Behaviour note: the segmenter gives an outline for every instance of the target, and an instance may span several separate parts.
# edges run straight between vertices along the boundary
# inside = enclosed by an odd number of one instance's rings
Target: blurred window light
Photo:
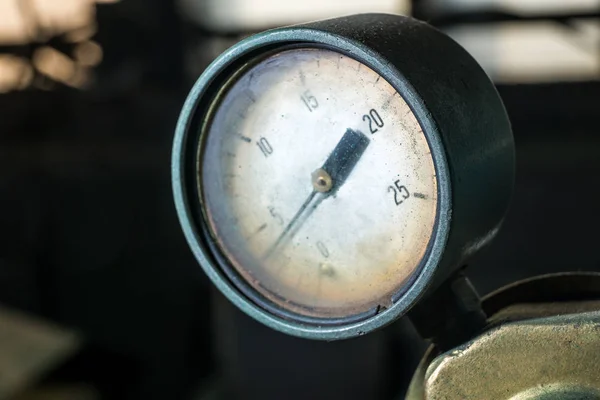
[[[101,62],[103,55],[103,51],[101,46],[97,43],[93,41],[86,41],[77,45],[73,51],[73,56],[76,62],[77,62],[82,66],[88,67],[92,67],[96,66]]]
[[[12,45],[26,44],[32,41],[46,40],[54,36],[72,32],[85,31],[91,27],[95,26],[95,4],[100,3],[114,3],[120,0],[0,0],[0,43]]]
[[[64,54],[48,46],[44,46],[34,50],[32,60],[7,54],[0,54],[0,93],[27,88],[34,81],[34,71],[66,85],[79,88],[84,87],[90,80],[90,68],[96,66],[102,59],[103,53],[101,48],[96,42],[89,40],[96,32],[95,6],[99,3],[115,3],[120,0],[0,0],[0,45],[18,46],[33,42],[40,43],[60,35],[66,41],[74,44],[72,54]]]
[[[0,43],[3,44],[19,45],[28,43],[32,38],[34,28],[33,25],[33,21],[25,15],[20,4],[20,0],[0,0]]]
[[[29,61],[25,59],[11,55],[0,55],[0,94],[8,92],[17,89],[22,89],[29,86],[33,76],[33,72]]]
[[[307,0],[297,1],[265,0],[179,0],[184,15],[205,28],[215,32],[250,32],[273,27],[350,14],[376,12],[406,14],[410,13],[410,0]]]
[[[444,30],[467,49],[482,65],[493,79],[499,82],[512,83],[595,80],[600,79],[600,19],[590,17],[600,10],[600,0],[422,0],[422,10],[428,15],[436,17],[442,16],[463,15],[457,23]],[[522,19],[517,22],[505,22],[470,24],[461,21],[477,20],[476,15],[483,16],[491,12],[504,14]],[[588,15],[587,19],[564,18],[573,15]],[[552,21],[553,17],[560,17],[562,22]],[[526,20],[535,17],[536,21]]]
[[[80,66],[71,59],[62,53],[50,47],[43,47],[35,51],[32,60],[33,64],[38,71],[57,82],[60,82],[69,86],[80,88],[84,87],[89,82],[89,70]]]
[[[592,11],[597,11],[600,7],[600,0],[424,0],[423,2],[429,12],[460,12],[493,9],[508,12],[514,12],[520,15],[533,15],[541,13],[556,13]]]
[[[600,79],[600,21],[581,21],[575,23],[573,27],[567,27],[551,22],[534,22],[530,23],[514,22],[454,27],[445,31],[467,49],[479,62],[495,82],[512,83],[595,80]]]

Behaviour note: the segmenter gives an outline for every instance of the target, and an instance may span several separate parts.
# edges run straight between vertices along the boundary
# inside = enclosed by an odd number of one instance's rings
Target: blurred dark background
[[[511,118],[517,146],[517,180],[513,203],[503,228],[491,248],[472,262],[469,274],[482,295],[518,279],[553,271],[599,271],[600,178],[600,3],[596,0],[559,1],[463,0],[393,0],[329,2],[305,0],[296,4],[271,0],[105,0],[91,7],[88,1],[64,0],[65,10],[81,9],[83,17],[73,12],[30,8],[39,1],[0,0],[0,309],[0,328],[9,326],[2,313],[26,319],[24,333],[0,334],[0,399],[349,399],[400,399],[425,347],[406,318],[372,335],[344,342],[324,343],[295,339],[269,330],[241,314],[212,289],[188,249],[178,225],[171,196],[169,163],[172,137],[177,116],[189,88],[211,60],[245,35],[274,26],[351,13],[377,11],[414,15],[444,30],[471,51],[496,83]],[[69,338],[70,346],[49,345],[38,359],[26,344],[19,357],[8,353],[28,337],[30,318],[43,321]],[[43,12],[62,16],[44,18]]]

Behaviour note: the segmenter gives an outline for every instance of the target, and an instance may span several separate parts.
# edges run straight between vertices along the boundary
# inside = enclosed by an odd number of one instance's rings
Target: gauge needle
[[[303,223],[312,213],[323,200],[336,193],[347,179],[357,163],[365,151],[370,141],[362,132],[348,128],[334,149],[321,167],[316,170],[312,175],[312,182],[313,190],[289,223],[275,242],[269,249],[266,254],[265,258],[267,258],[275,252],[281,246],[294,236]]]

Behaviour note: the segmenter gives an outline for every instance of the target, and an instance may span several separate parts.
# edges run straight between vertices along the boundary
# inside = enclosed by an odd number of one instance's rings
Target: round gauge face
[[[404,99],[382,76],[357,60],[331,50],[315,48],[293,48],[256,61],[242,68],[217,97],[203,131],[199,151],[198,174],[203,212],[213,241],[226,260],[254,291],[288,312],[316,318],[346,318],[390,306],[395,295],[405,288],[422,263],[435,229],[438,191],[435,167],[427,140],[417,119]]]

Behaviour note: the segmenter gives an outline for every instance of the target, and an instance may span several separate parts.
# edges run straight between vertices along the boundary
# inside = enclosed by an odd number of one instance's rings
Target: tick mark
[[[385,102],[382,106],[382,109],[387,110],[388,107],[391,102],[398,93],[399,92],[394,92]]]
[[[427,199],[428,196],[424,194],[420,193],[413,193],[413,196],[416,198],[423,199]]]
[[[237,134],[239,138],[248,143],[250,143],[252,140],[250,138],[245,136],[241,134]]]
[[[254,103],[256,102],[256,98],[253,92],[249,90],[248,89],[245,93],[250,100]]]
[[[226,156],[234,158],[236,157],[234,153],[230,152],[226,152]]]
[[[258,234],[260,232],[267,228],[267,224],[265,223],[259,227],[257,231]]]
[[[306,86],[306,78],[304,73],[300,69],[299,73],[300,79],[303,85]]]
[[[305,274],[301,274],[298,278],[297,282],[296,283],[295,287],[300,287],[300,286],[303,281],[305,277]]]
[[[259,227],[254,233],[252,233],[250,237],[252,237],[258,234],[267,228],[267,223],[265,223]]]
[[[377,84],[381,78],[381,76],[378,76],[378,77],[375,82],[375,84]]]

